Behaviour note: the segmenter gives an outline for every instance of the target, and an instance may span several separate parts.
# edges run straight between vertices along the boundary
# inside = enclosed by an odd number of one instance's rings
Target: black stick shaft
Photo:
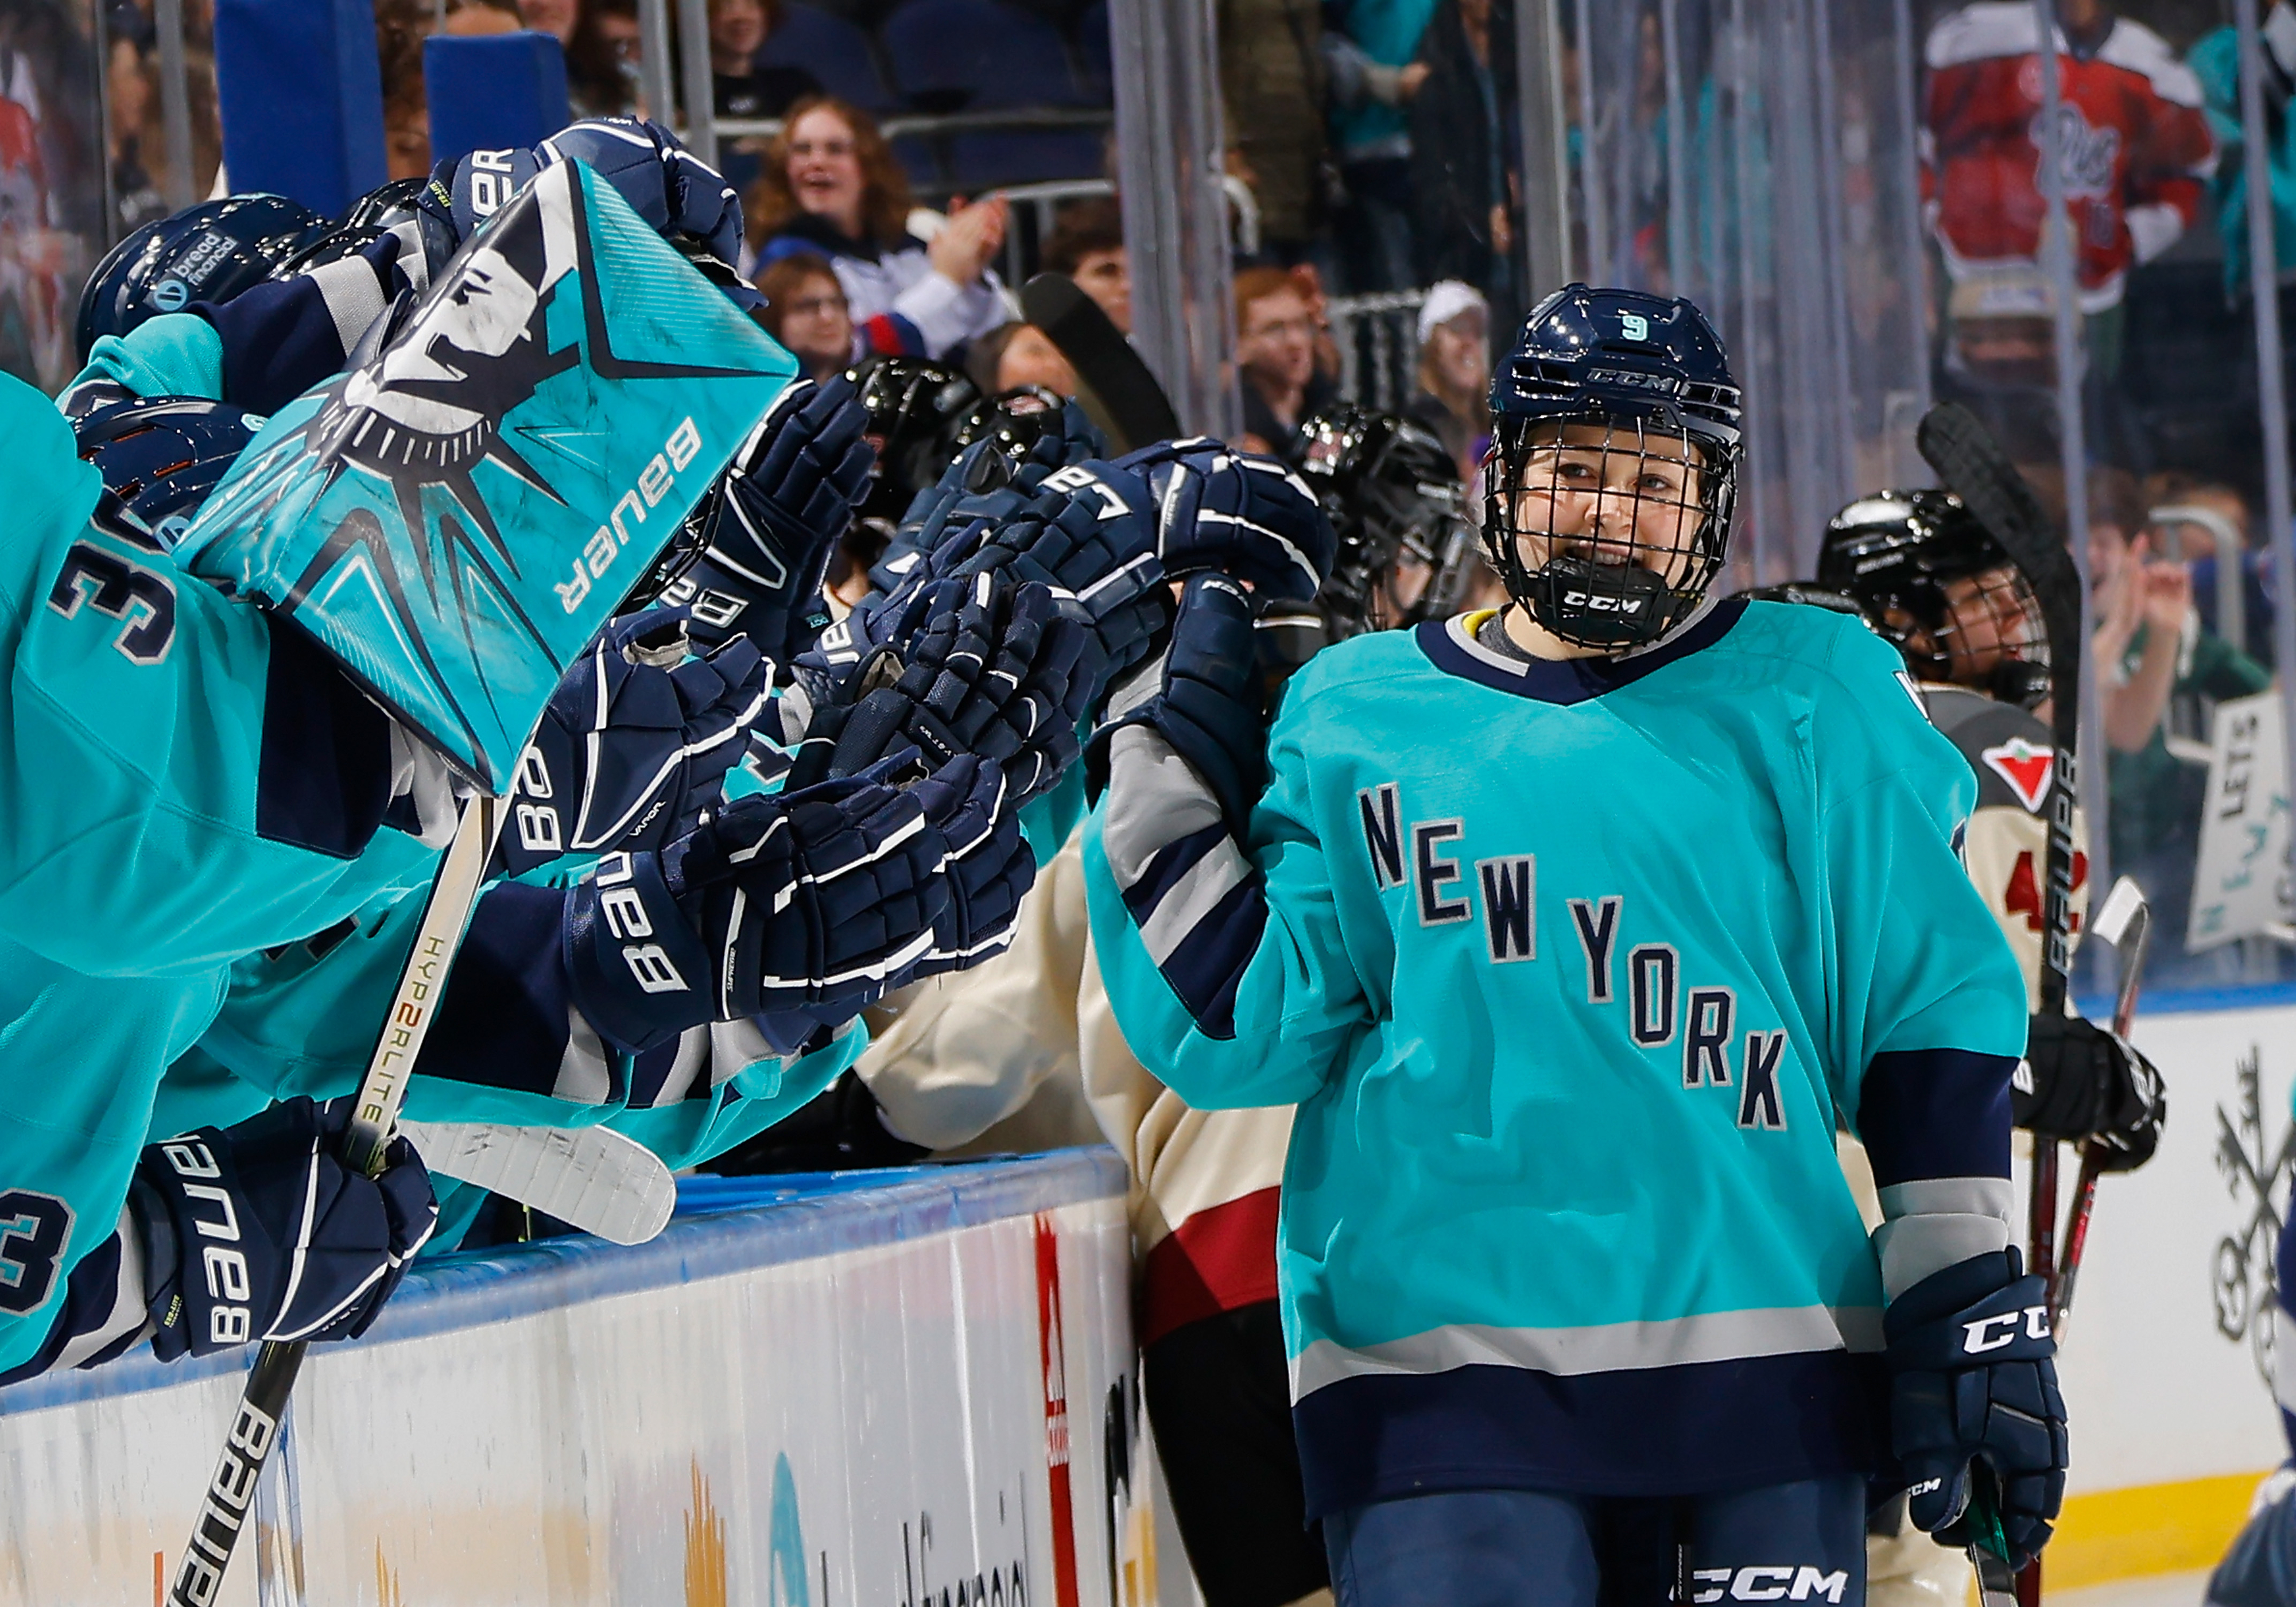
[[[210,1607],[217,1599],[235,1546],[252,1519],[254,1492],[276,1441],[286,1407],[307,1348],[305,1342],[265,1342],[250,1372],[191,1539],[168,1594],[169,1607]]]

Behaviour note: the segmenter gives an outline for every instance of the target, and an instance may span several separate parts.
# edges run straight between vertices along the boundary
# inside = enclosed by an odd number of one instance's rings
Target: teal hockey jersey
[[[1119,731],[1085,846],[1093,936],[1117,1019],[1142,1062],[1193,1106],[1299,1105],[1282,1195],[1279,1270],[1308,1506],[1315,1514],[1430,1489],[1486,1487],[1629,1495],[1684,1494],[1874,1469],[1887,1454],[1877,1366],[1884,1300],[1937,1268],[2007,1243],[2010,1076],[2027,1019],[2018,965],[1956,856],[1974,786],[1968,765],[1931,726],[1894,652],[1855,622],[1812,609],[1719,603],[1662,644],[1622,660],[1525,663],[1478,644],[1472,617],[1354,638],[1318,655],[1289,686],[1270,738],[1271,783],[1238,843],[1200,781],[1149,726]],[[1870,1243],[1834,1156],[1837,1124],[1865,1137],[1890,1219]]]

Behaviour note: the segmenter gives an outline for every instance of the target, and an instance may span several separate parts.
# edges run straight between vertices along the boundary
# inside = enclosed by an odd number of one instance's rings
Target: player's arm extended
[[[315,646],[180,570],[150,538],[102,515],[95,471],[77,461],[68,425],[37,393],[7,381],[17,394],[0,394],[18,479],[0,558],[0,672],[9,762],[0,766],[0,933],[85,975],[154,975],[210,964],[324,927],[429,859],[414,838],[381,829],[395,803],[437,791],[432,813],[452,824],[444,767],[420,756]]]
[[[1872,1160],[1885,1221],[1874,1237],[1886,1294],[1890,1300],[1940,1268],[2008,1245],[2011,1218],[2009,1078],[2024,1047],[2027,1012],[2023,977],[1998,924],[1962,868],[1956,849],[1975,791],[1970,767],[1900,687],[1887,647],[1871,637],[1845,638],[1841,669],[1851,692],[1818,709],[1811,742],[1819,777],[1824,880],[1835,986],[1829,1061],[1847,1085],[1836,1090]]]
[[[1298,1103],[1320,1090],[1349,1040],[1367,1022],[1368,1006],[1342,942],[1324,850],[1308,824],[1306,760],[1300,741],[1309,701],[1295,685],[1267,746],[1272,781],[1253,808],[1204,772],[1247,766],[1259,717],[1236,720],[1225,743],[1198,719],[1223,721],[1199,689],[1234,676],[1238,694],[1251,663],[1248,603],[1227,623],[1243,627],[1231,652],[1209,645],[1187,666],[1192,612],[1215,581],[1242,595],[1225,577],[1199,577],[1185,594],[1168,671],[1152,664],[1143,676],[1164,677],[1163,712],[1151,723],[1119,725],[1106,743],[1108,786],[1087,825],[1083,854],[1093,944],[1116,1019],[1139,1062],[1194,1108],[1218,1109]],[[1194,759],[1182,758],[1172,734],[1196,732]]]

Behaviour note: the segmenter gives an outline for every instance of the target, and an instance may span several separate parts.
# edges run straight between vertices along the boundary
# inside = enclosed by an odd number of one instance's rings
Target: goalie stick
[[[464,934],[503,816],[502,799],[482,792],[468,800],[430,892],[409,957],[395,989],[380,1040],[357,1093],[345,1144],[344,1164],[370,1177],[380,1174],[413,1066],[436,1013],[454,955]],[[248,1376],[222,1455],[168,1596],[170,1607],[212,1607],[250,1512],[254,1491],[279,1432],[281,1420],[308,1343],[305,1341],[265,1341]]]
[[[2091,933],[2113,946],[2118,959],[2120,979],[2112,1024],[2113,1033],[2125,1039],[2132,1026],[2149,939],[2151,919],[2149,904],[2133,879],[2122,875],[2117,881],[2092,923]],[[2081,1165],[2065,1236],[2065,1247],[2057,1281],[2054,1325],[2062,1344],[2086,1248],[2102,1167],[2100,1151],[2094,1138],[2083,1144]]]
[[[1111,439],[1112,450],[1119,455],[1182,435],[1181,429],[1169,398],[1142,357],[1092,299],[1066,275],[1043,272],[1028,281],[1020,296],[1024,316],[1060,349],[1086,389],[1078,402]]]
[[[610,1242],[627,1245],[646,1242],[661,1232],[676,1205],[676,1184],[668,1166],[652,1151],[620,1132],[601,1126],[569,1128],[488,1123],[438,1123],[402,1119],[398,1130],[412,1143],[431,1172],[482,1187]]]
[[[2050,652],[2053,762],[2049,791],[2038,1009],[2045,1013],[2062,1013],[2069,990],[2075,855],[2071,822],[2078,794],[2077,753],[2083,648],[2081,579],[2068,545],[2056,533],[2030,487],[1980,421],[1957,403],[1933,406],[1916,428],[1916,447],[1943,483],[1997,541],[2029,581],[2043,616]],[[2031,1270],[2042,1275],[2054,1309],[2058,1146],[2035,1136],[2029,1201]],[[1980,1537],[1967,1548],[1988,1607],[2005,1586],[2005,1545],[1996,1554],[2001,1525],[1981,1478],[1972,1490],[1972,1529]],[[2036,1604],[2040,1595],[2038,1557],[2017,1580],[2014,1599]]]

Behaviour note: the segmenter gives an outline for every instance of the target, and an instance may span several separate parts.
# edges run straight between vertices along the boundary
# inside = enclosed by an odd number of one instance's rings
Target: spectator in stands
[[[2241,553],[2242,628],[2236,644],[2267,668],[2276,662],[2272,601],[2276,585],[2270,552],[2254,545],[2255,522],[2246,499],[2235,488],[2175,470],[2148,475],[2144,487],[2148,524],[2159,538],[2160,551],[2185,559],[2192,566],[2194,603],[2204,627],[2233,640],[2233,633],[2218,624],[2219,591],[2217,572],[2221,539],[2230,537]]]
[[[580,0],[580,14],[566,53],[570,96],[576,116],[650,114],[642,105],[638,77],[642,49],[636,0]]]
[[[1444,280],[1431,287],[1417,316],[1417,389],[1405,414],[1433,432],[1459,465],[1463,481],[1472,481],[1488,439],[1490,358],[1488,303],[1482,294],[1458,280]]]
[[[377,0],[374,12],[383,108],[386,171],[391,180],[427,176],[431,166],[422,61],[422,43],[438,19],[429,0]]]
[[[580,0],[520,0],[520,11],[527,29],[551,34],[564,46],[570,45],[580,19]]]
[[[1009,209],[1001,197],[953,205],[946,224],[928,241],[910,231],[908,182],[870,115],[835,97],[816,94],[794,103],[749,200],[749,216],[761,270],[783,256],[807,250],[829,258],[843,285],[867,350],[941,358],[1007,321],[1002,285],[988,266],[1003,245]]]
[[[992,396],[1023,386],[1041,387],[1064,398],[1073,398],[1081,388],[1077,374],[1064,355],[1038,327],[1015,321],[989,332],[972,344],[964,365],[967,374],[984,394]]]
[[[1505,312],[1516,306],[1513,261],[1516,240],[1507,124],[1514,100],[1512,27],[1495,19],[1492,0],[1443,0],[1429,26],[1420,53],[1430,71],[1423,86],[1410,102],[1411,176],[1420,283],[1456,278],[1477,288]]]
[[[2159,35],[2095,0],[2060,0],[2058,69],[2063,108],[2059,141],[2065,192],[2079,246],[2076,273],[2091,374],[2104,381],[2118,371],[2122,330],[2121,303],[2128,268],[2158,257],[2192,224],[2217,158],[2198,79]],[[1985,0],[1944,16],[1928,35],[1923,183],[1947,274],[1956,285],[1994,275],[2026,275],[2038,258],[2047,207],[2039,186],[2038,45],[2034,8],[2013,0]]]
[[[1236,351],[1242,383],[1244,446],[1249,449],[1290,456],[1295,449],[1299,422],[1335,398],[1335,388],[1316,368],[1317,317],[1306,284],[1295,271],[1267,266],[1246,268],[1235,275],[1234,296],[1238,335]]]
[[[801,361],[807,376],[819,381],[844,370],[857,357],[855,331],[845,291],[827,259],[813,253],[794,253],[778,259],[759,275],[756,286],[766,298],[765,329]]]
[[[708,0],[714,107],[718,117],[759,119],[780,117],[800,98],[822,93],[822,85],[803,67],[760,63],[756,58],[781,20],[782,0]]]
[[[1131,279],[1119,204],[1108,196],[1075,203],[1062,209],[1041,255],[1044,270],[1069,275],[1100,307],[1121,332],[1131,334]]]
[[[437,31],[457,37],[491,35],[519,31],[525,26],[514,0],[460,0],[448,8]]]
[[[1338,21],[1323,35],[1331,104],[1331,131],[1347,202],[1337,218],[1342,286],[1353,293],[1400,291],[1414,283],[1409,103],[1431,72],[1427,63],[1415,59],[1438,0],[1344,0],[1333,9]]]
[[[1230,171],[1251,188],[1259,210],[1263,249],[1285,265],[1300,260],[1316,242],[1324,220],[1325,110],[1321,0],[1218,0],[1217,38]]]
[[[2190,569],[2176,555],[2159,553],[2136,481],[2122,471],[2103,470],[2091,476],[2088,543],[2094,614],[2093,660],[2103,678],[2103,728],[2108,752],[2109,815],[2112,868],[2136,876],[2152,902],[2158,928],[2172,935],[2171,954],[2185,929],[2206,781],[2205,765],[2179,757],[2209,731],[2214,702],[2261,692],[2272,684],[2269,671],[2203,627],[2194,605]]]

